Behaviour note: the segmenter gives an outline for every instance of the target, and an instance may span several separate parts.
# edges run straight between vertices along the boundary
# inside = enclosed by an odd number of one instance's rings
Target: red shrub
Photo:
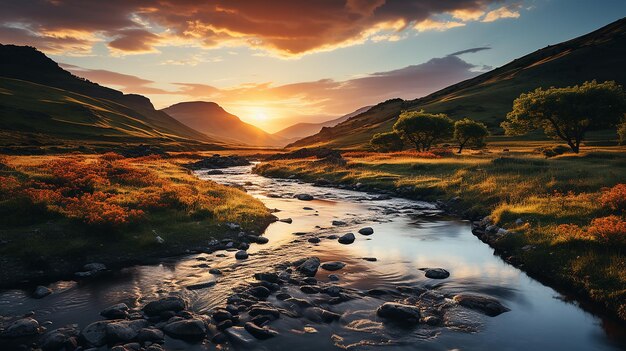
[[[626,184],[618,184],[613,187],[606,189],[603,192],[600,199],[603,207],[607,207],[613,210],[626,210]]]
[[[562,224],[556,227],[555,232],[558,236],[567,240],[572,240],[570,239],[579,240],[588,240],[594,238],[582,229],[582,228],[575,224]]]
[[[68,217],[79,219],[90,225],[102,225],[117,226],[126,224],[143,216],[144,212],[139,210],[125,208],[112,202],[113,195],[100,192],[94,192],[93,194],[89,193],[83,194],[79,197],[65,199],[68,202],[65,208],[67,212]]]
[[[613,244],[626,244],[626,221],[621,217],[612,215],[605,217],[597,218],[593,219],[587,232],[601,242]]]

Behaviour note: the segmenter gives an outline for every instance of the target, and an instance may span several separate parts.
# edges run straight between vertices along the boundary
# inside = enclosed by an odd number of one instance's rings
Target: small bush
[[[613,215],[605,217],[597,218],[593,219],[587,233],[593,236],[602,243],[624,245],[626,244],[626,221],[621,217]]]
[[[603,207],[609,208],[613,210],[626,210],[626,184],[618,184],[613,187],[604,190],[600,198],[601,203]]]
[[[567,147],[562,145],[555,145],[557,146],[548,147],[544,147],[540,149],[540,151],[545,157],[549,158],[564,154],[570,150],[571,149]]]

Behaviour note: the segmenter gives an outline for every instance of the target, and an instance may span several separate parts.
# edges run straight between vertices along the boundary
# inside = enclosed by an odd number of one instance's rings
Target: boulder
[[[358,233],[362,235],[372,235],[374,232],[373,228],[369,227],[364,227],[359,230]]]
[[[499,301],[493,298],[484,296],[477,295],[463,294],[459,294],[454,296],[453,300],[462,306],[471,309],[476,310],[483,313],[488,316],[494,317],[502,313],[510,311],[510,309],[501,304]]]
[[[37,286],[33,293],[32,297],[38,299],[42,298],[51,294],[52,292],[52,290],[44,286]]]
[[[295,198],[302,201],[310,201],[314,199],[314,198],[312,195],[303,193],[302,194],[298,194],[294,195],[294,199]]]
[[[313,307],[306,309],[304,313],[305,317],[314,322],[319,323],[330,323],[336,320],[339,320],[341,316],[339,314],[317,307]]]
[[[128,342],[134,340],[137,336],[140,330],[148,326],[148,321],[141,319],[140,320],[126,321],[112,321],[107,324],[105,328],[107,341],[112,343],[119,342]]]
[[[285,222],[283,223],[291,224],[293,222],[292,218],[286,218],[282,219],[279,219],[280,222]]]
[[[262,340],[270,338],[275,336],[279,334],[278,333],[272,329],[271,329],[267,327],[260,327],[255,324],[251,322],[247,322],[244,326],[244,329],[253,336],[258,339]]]
[[[355,237],[353,233],[348,233],[344,235],[340,237],[339,237],[338,241],[339,243],[347,245],[347,244],[351,244],[355,241]]]
[[[421,317],[420,309],[418,307],[399,303],[387,302],[378,308],[377,313],[379,317],[399,323],[413,324],[417,324]]]
[[[306,240],[310,243],[320,243],[321,240],[319,238],[315,237],[312,237],[314,238],[310,238]]]
[[[429,268],[425,269],[425,275],[427,278],[436,279],[445,279],[449,277],[450,273],[446,270],[442,268]]]
[[[144,328],[139,331],[137,336],[137,340],[141,342],[159,342],[163,340],[164,338],[164,334],[161,330],[154,328]]]
[[[170,336],[176,338],[186,340],[196,340],[201,339],[205,337],[207,333],[207,328],[205,322],[199,319],[194,318],[192,319],[188,319],[177,321],[167,324],[164,328],[164,332]]]
[[[108,319],[126,319],[128,316],[128,306],[124,303],[120,303],[115,305],[114,305],[107,308],[102,311],[101,311],[100,315]]]
[[[38,334],[39,330],[39,323],[35,319],[31,318],[23,318],[12,322],[0,336],[4,338],[18,338],[28,336],[32,336]]]
[[[166,311],[172,311],[177,312],[186,309],[186,301],[180,297],[176,296],[170,296],[149,303],[143,307],[143,311],[150,316],[154,316]]]
[[[42,350],[45,351],[56,351],[66,349],[74,349],[77,345],[77,338],[80,332],[75,325],[71,326],[55,329],[48,332],[44,334],[41,338],[39,343]]]
[[[241,260],[247,259],[249,256],[246,250],[240,250],[236,252],[235,257],[236,259]]]
[[[334,226],[344,226],[348,224],[344,221],[336,220],[334,220],[330,223]]]
[[[322,264],[321,263],[321,268],[322,268],[328,271],[334,271],[339,270],[345,267],[346,265],[345,263],[337,261],[332,261],[334,262],[326,262]]]
[[[316,257],[310,257],[297,267],[298,271],[307,276],[311,277],[315,276],[320,265],[320,259]]]
[[[80,334],[80,338],[89,346],[94,347],[99,347],[105,345],[107,338],[106,327],[109,322],[107,321],[98,321],[88,325],[82,330]]]

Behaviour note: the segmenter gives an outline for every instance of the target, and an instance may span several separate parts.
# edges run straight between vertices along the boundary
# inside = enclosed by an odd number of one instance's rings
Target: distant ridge
[[[353,112],[337,118],[328,121],[317,123],[298,123],[274,133],[273,135],[288,139],[294,140],[315,134],[319,132],[322,128],[327,127],[332,127],[354,116],[363,113],[373,106],[366,106],[361,108],[360,108]]]
[[[369,110],[331,128],[325,128],[318,133],[292,143],[289,147],[324,146],[340,148],[364,148],[373,134],[391,130],[401,110],[416,110],[423,109],[429,112],[444,113],[455,119],[466,117],[482,121],[487,124],[491,131],[497,133],[501,132],[499,125],[511,108],[513,100],[521,94],[539,87],[562,86],[579,84],[587,80],[614,80],[623,85],[626,83],[626,17],[586,35],[538,50],[513,61],[503,66],[468,80],[455,84],[424,97],[408,101],[397,99],[378,104]]]
[[[215,102],[195,101],[191,102],[181,102],[161,110],[186,125],[214,139],[222,141],[231,144],[235,144],[253,146],[283,146],[287,143],[285,139],[268,133],[255,126],[241,121],[239,117],[229,113]]]

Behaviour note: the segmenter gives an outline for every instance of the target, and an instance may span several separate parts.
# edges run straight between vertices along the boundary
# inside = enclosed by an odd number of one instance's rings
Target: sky
[[[318,0],[314,1],[282,0],[0,0],[0,43],[34,46],[75,74],[106,86],[149,97],[158,109],[183,101],[214,101],[244,120],[270,132],[275,132],[295,123],[325,121],[391,98],[413,99],[490,70],[535,50],[579,36],[626,16],[626,0]]]

